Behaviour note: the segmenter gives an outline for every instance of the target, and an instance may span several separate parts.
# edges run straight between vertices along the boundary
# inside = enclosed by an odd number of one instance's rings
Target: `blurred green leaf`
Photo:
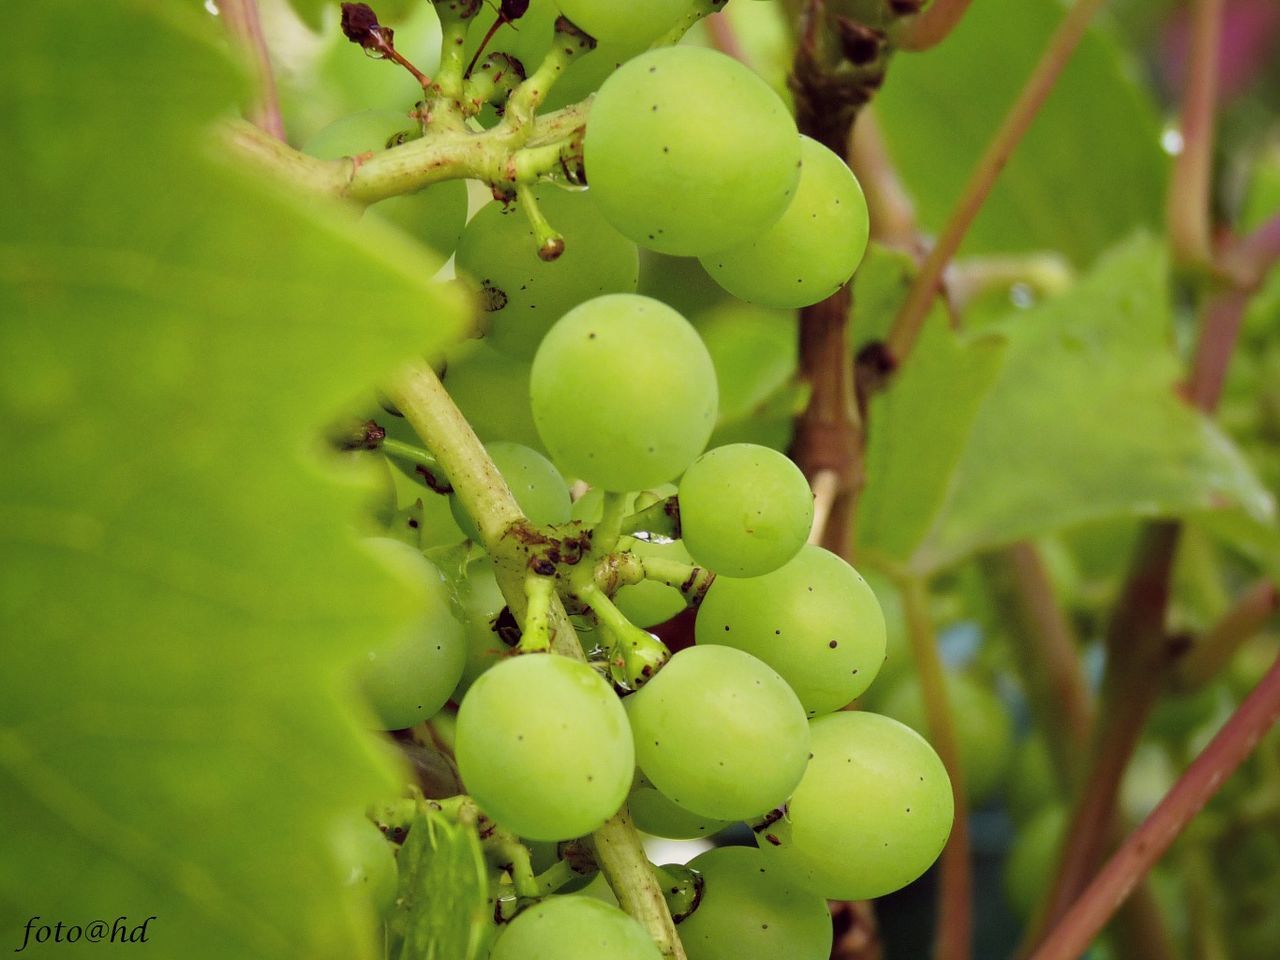
[[[219,23],[197,9],[132,0],[112,5],[50,0],[1,37],[0,131],[7,155],[0,196],[7,232],[0,253],[0,350],[17,374],[0,381],[0,567],[0,630],[5,646],[0,695],[0,806],[9,825],[0,870],[0,913],[9,932],[34,915],[70,923],[154,916],[147,933],[154,955],[186,959],[371,957],[370,909],[342,894],[330,841],[335,824],[394,787],[391,764],[367,734],[344,678],[351,661],[411,614],[413,598],[355,544],[351,523],[370,479],[324,455],[320,428],[405,357],[456,337],[464,318],[457,302],[426,282],[431,261],[392,231],[357,225],[322,202],[267,187],[221,156],[209,125],[242,94],[220,47]]]
[[[1118,45],[1100,28],[1086,36],[977,217],[961,251],[968,254],[1054,248],[1082,266],[1139,225],[1155,226],[1160,222],[1167,159],[1160,149],[1158,112]],[[940,230],[972,169],[1032,69],[1065,8],[1055,0],[986,0],[973,6],[947,41],[928,53],[895,57],[883,90],[877,95],[876,108],[894,162],[917,203],[922,224],[929,230]]]
[[[390,924],[403,934],[399,956],[404,960],[476,960],[490,931],[487,872],[475,826],[452,822],[439,812],[419,810],[415,816],[398,858],[400,885],[395,916]]]
[[[949,462],[942,452],[956,449],[956,437],[940,431],[963,428],[962,393],[956,382],[982,387],[951,341],[935,332],[923,340],[895,385],[872,404],[872,440],[866,501],[874,512],[860,521],[861,548],[868,553],[928,574],[981,550],[1088,521],[1121,516],[1162,516],[1211,511],[1238,528],[1239,535],[1266,539],[1276,505],[1236,449],[1213,424],[1178,398],[1174,388],[1181,369],[1169,346],[1168,274],[1162,247],[1155,240],[1139,238],[1109,255],[1071,291],[1035,309],[1016,315],[1003,325],[1008,341],[1003,367],[982,399],[959,457]],[[931,519],[926,531],[919,517],[922,512]],[[919,478],[946,469],[945,477]],[[927,372],[911,375],[917,363]]]
[[[963,341],[950,331],[941,307],[935,307],[911,357],[890,389],[874,397],[870,411],[871,428],[866,463],[868,482],[859,508],[857,533],[862,547],[899,560],[910,556],[937,518],[970,435],[975,417],[1002,366],[1006,345],[1003,336],[983,336]]]

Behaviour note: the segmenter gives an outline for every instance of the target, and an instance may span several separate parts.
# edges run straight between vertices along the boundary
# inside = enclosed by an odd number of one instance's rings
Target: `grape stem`
[[[519,653],[540,653],[549,651],[551,647],[551,635],[549,623],[551,602],[555,594],[554,581],[532,572],[525,580],[525,591],[527,602],[524,627],[519,645]]]
[[[272,65],[262,29],[256,0],[220,0],[218,7],[222,19],[232,40],[243,52],[252,72],[256,89],[256,102],[247,110],[253,124],[267,134],[280,141],[285,141],[286,135]]]
[[[946,769],[952,785],[955,807],[953,828],[941,856],[940,900],[933,955],[934,960],[967,960],[972,951],[972,885],[970,873],[970,847],[965,783],[945,678],[930,612],[927,584],[919,577],[907,577],[901,584],[911,648],[923,693],[930,739]]]
[[[1266,675],[1138,829],[1125,841],[1032,955],[1031,960],[1073,960],[1081,954],[1133,888],[1136,881],[1150,870],[1178,835],[1255,747],[1258,741],[1280,717],[1280,659],[1276,660]]]
[[[673,539],[680,539],[681,535],[680,513],[678,498],[673,495],[656,502],[623,518],[620,530],[621,534],[633,534],[637,532],[644,532]]]
[[[716,574],[702,566],[688,564],[664,557],[644,556],[639,559],[645,579],[653,580],[678,590],[689,607],[696,607],[700,605],[714,581]]]
[[[511,571],[513,556],[524,559],[517,540],[507,534],[527,529],[528,523],[491,458],[429,364],[419,359],[404,366],[393,389],[388,394],[445,470],[464,509],[474,521],[499,575],[499,585],[517,623],[527,623],[527,598],[524,591],[524,567]],[[643,926],[667,960],[688,960],[667,906],[625,806],[590,838],[596,857],[621,906]],[[554,652],[585,662],[578,636],[558,596],[551,597],[547,608]]]
[[[904,361],[912,349],[940,287],[944,270],[955,254],[1000,174],[1038,113],[1081,40],[1102,0],[1075,0],[1054,34],[1031,75],[971,174],[936,243],[923,264],[885,340],[889,353],[898,366]]]

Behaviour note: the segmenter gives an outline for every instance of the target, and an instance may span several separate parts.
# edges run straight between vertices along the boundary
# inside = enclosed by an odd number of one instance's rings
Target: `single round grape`
[[[637,829],[654,836],[672,839],[692,839],[713,835],[728,825],[730,821],[700,816],[685,809],[672,801],[659,790],[638,770],[628,800],[628,810]]]
[[[446,258],[458,244],[467,217],[467,194],[465,182],[461,180],[446,180],[413,193],[384,199],[367,208],[368,213],[397,226]],[[368,110],[339,119],[317,133],[302,147],[304,152],[319,159],[334,160],[386,149],[390,140],[400,134],[420,135],[417,123],[403,113],[385,110]]]
[[[897,890],[919,877],[938,857],[950,832],[954,813],[952,789],[941,761],[923,738],[908,727],[882,715],[860,711],[829,714],[812,721],[811,760],[788,804],[786,816],[766,828],[757,838],[769,864],[786,877],[828,899],[851,900],[872,899]]]
[[[533,191],[543,214],[565,239],[564,252],[550,263],[540,258],[537,238],[518,202],[505,206],[495,201],[483,207],[467,225],[457,248],[457,267],[479,284],[490,326],[485,338],[494,348],[520,358],[531,359],[550,327],[570,309],[599,294],[634,292],[638,281],[638,253],[635,245],[617,232],[597,211],[591,191],[568,191],[548,184]]]
[[[703,454],[687,469],[678,486],[682,537],[690,554],[698,563],[728,577],[758,577],[781,567],[795,556],[807,540],[813,520],[814,502],[808,482],[798,467],[784,455],[766,447],[744,443],[717,447]]]
[[[702,342],[684,317],[657,301],[632,294],[615,294],[590,300],[566,314],[547,335],[534,360],[531,376],[531,397],[535,423],[548,451],[568,472],[596,487],[627,492],[657,485],[680,475],[702,450],[715,423],[717,391],[713,366]]]
[[[692,859],[687,866],[702,875],[702,895],[694,912],[680,923],[678,931],[690,960],[826,960],[830,955],[833,937],[832,919],[824,899],[776,875],[760,850],[750,847],[735,846],[715,848]]]
[[[539,841],[576,838],[596,830],[621,807],[631,784],[635,763],[632,740],[624,709],[609,685],[586,664],[553,654],[531,654],[505,660],[483,673],[466,693],[458,713],[455,748],[459,771],[468,792],[487,815],[516,833]]]
[[[692,6],[691,0],[646,0],[642,3],[621,3],[616,0],[555,0],[561,11],[569,20],[596,40],[630,44],[643,44],[653,40],[674,25],[681,15],[689,11]]]
[[[476,679],[487,670],[511,654],[513,650],[500,639],[495,629],[498,617],[507,604],[497,583],[491,559],[484,555],[468,564],[464,577],[456,587],[467,644],[467,656],[462,675],[452,699],[459,702]]]
[[[1036,733],[1023,739],[1014,749],[1005,791],[1006,806],[1010,815],[1019,824],[1024,823],[1043,807],[1053,802],[1060,792],[1059,778],[1044,738]]]
[[[686,602],[679,590],[657,581],[645,579],[639,583],[626,585],[620,588],[612,599],[631,623],[643,628],[651,627],[665,622],[686,608]],[[691,562],[691,558],[683,543],[678,540],[653,541],[635,540],[627,548],[639,557],[654,557],[687,564]]]
[[[795,125],[784,104],[761,78],[733,58],[705,48],[678,46],[653,49],[625,63],[603,83],[593,104],[584,142],[584,167],[600,210],[617,229],[643,247],[679,255],[703,255],[738,244],[743,237],[758,234],[781,216],[799,179],[800,147]]]
[[[865,252],[869,234],[869,216],[865,199],[855,176],[842,159],[826,147],[807,137],[801,137],[802,168],[796,192],[781,217],[764,231],[736,245],[701,258],[709,274],[728,291],[742,300],[779,308],[796,308],[819,302],[836,292],[853,274]]]
[[[762,661],[730,647],[700,646],[679,651],[646,685],[625,701],[635,740],[638,765],[652,783],[673,802],[699,815],[727,820],[746,820],[783,803],[799,781],[807,763],[809,734],[801,704],[782,678]]]
[[[805,544],[794,558],[778,569],[759,577],[740,579],[720,576],[714,581],[697,614],[695,633],[698,644],[722,644],[743,650],[769,664],[792,686],[810,717],[837,710],[854,700],[871,684],[885,656],[885,625],[878,601],[864,579],[844,560],[820,547]]]
[[[961,673],[947,673],[946,689],[964,777],[966,794],[972,806],[982,805],[1003,783],[1014,752],[1013,726],[1007,707],[996,694],[970,675]],[[927,714],[922,688],[916,675],[901,677],[879,702],[879,711],[909,726],[928,739],[929,733]]]
[[[431,717],[443,707],[461,677],[467,649],[462,626],[454,616],[445,579],[438,569],[416,549],[400,541],[379,538],[367,541],[383,561],[417,589],[419,617],[395,637],[370,650],[361,666],[359,675],[363,691],[380,722],[388,730],[409,728]]]
[[[451,350],[444,381],[450,395],[482,441],[508,441],[541,451],[541,441],[534,426],[529,397],[530,366],[528,362],[497,351],[481,340],[469,340]]]
[[[546,898],[521,912],[501,934],[490,955],[490,960],[653,960],[661,960],[661,952],[642,927],[622,910],[589,896],[578,895]]]
[[[332,834],[332,844],[342,875],[342,885],[366,898],[377,914],[383,914],[393,906],[398,889],[398,869],[392,846],[379,828],[362,815],[341,821]]]
[[[536,451],[515,443],[497,441],[485,445],[486,450],[509,487],[523,514],[536,525],[560,524],[570,520],[571,499],[568,488],[563,478],[552,463]],[[470,539],[477,542],[482,539],[456,495],[451,495],[450,500],[454,518]]]
[[[1052,878],[1067,820],[1065,808],[1057,804],[1051,804],[1040,810],[1019,829],[1015,836],[1004,865],[1004,889],[1009,903],[1019,917],[1029,918]]]

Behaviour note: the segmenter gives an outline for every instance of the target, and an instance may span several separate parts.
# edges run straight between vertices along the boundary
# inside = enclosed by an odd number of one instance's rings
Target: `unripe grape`
[[[490,960],[628,960],[661,960],[661,953],[642,927],[633,919],[619,909],[590,896],[578,895],[548,898],[523,910],[501,934],[490,955]]]
[[[712,449],[697,459],[684,474],[679,487],[682,538],[692,557],[703,566],[729,577],[757,577],[777,569],[794,557],[806,542],[813,519],[813,497],[802,471],[782,453],[754,444],[732,444]]]
[[[487,815],[517,834],[537,840],[564,840],[594,832],[621,807],[631,783],[635,764],[633,745],[625,711],[610,686],[587,664],[554,654],[531,654],[505,660],[483,673],[466,693],[458,713],[455,748],[459,771],[468,792]]]
[[[615,227],[643,247],[679,255],[702,255],[733,246],[745,236],[757,235],[782,215],[798,181],[800,149],[795,124],[783,103],[761,78],[730,57],[704,48],[678,46],[654,49],[623,64],[601,87],[592,106],[584,142],[584,165],[599,208]]]
[[[780,308],[796,308],[816,303],[835,293],[852,276],[864,254],[869,236],[869,215],[861,187],[844,160],[813,139],[801,137],[802,168],[799,183],[789,205],[778,220],[758,234],[737,245],[702,257],[705,268],[725,289],[742,300]]]
[[[919,877],[939,856],[950,832],[954,813],[952,789],[941,760],[924,739],[908,727],[882,715],[861,711],[833,713],[812,721],[811,761],[787,805],[786,816],[765,828],[757,840],[769,863],[785,876],[825,898],[845,900],[872,899],[897,890]]]
[[[531,368],[531,398],[535,423],[550,455],[570,473],[594,486],[621,492],[656,486],[681,474],[703,449],[715,423],[717,391],[713,365],[698,335],[682,316],[658,301],[632,294],[615,294],[588,301],[563,316],[545,337]]]
[[[791,561],[764,576],[741,579],[717,576],[698,611],[695,629],[698,644],[723,644],[741,649],[771,665],[792,686],[810,717],[842,708],[860,695],[874,679],[884,658],[886,639],[885,625],[878,601],[864,579],[845,560],[817,546],[805,544]]]
[[[416,549],[399,541],[381,538],[368,541],[387,564],[400,572],[418,591],[420,613],[417,619],[393,638],[368,651],[359,673],[362,688],[381,723],[388,730],[409,728],[429,718],[442,708],[459,681],[465,663],[467,647],[461,623],[454,616],[446,582],[439,570]]]

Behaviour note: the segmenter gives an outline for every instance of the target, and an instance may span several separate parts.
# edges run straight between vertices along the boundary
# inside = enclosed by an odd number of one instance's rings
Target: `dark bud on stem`
[[[341,28],[347,39],[367,49],[377,50],[380,44],[382,28],[373,9],[364,3],[342,3]]]
[[[563,253],[565,249],[565,242],[562,237],[556,236],[547,239],[540,247],[538,251],[539,258],[545,262],[552,262],[558,259]]]
[[[879,30],[847,17],[837,16],[834,20],[834,28],[839,39],[844,56],[855,66],[865,66],[874,62],[882,55],[886,42],[885,34]]]
[[[500,16],[507,21],[512,21],[517,20],[524,16],[528,9],[530,0],[502,0],[500,8]]]

